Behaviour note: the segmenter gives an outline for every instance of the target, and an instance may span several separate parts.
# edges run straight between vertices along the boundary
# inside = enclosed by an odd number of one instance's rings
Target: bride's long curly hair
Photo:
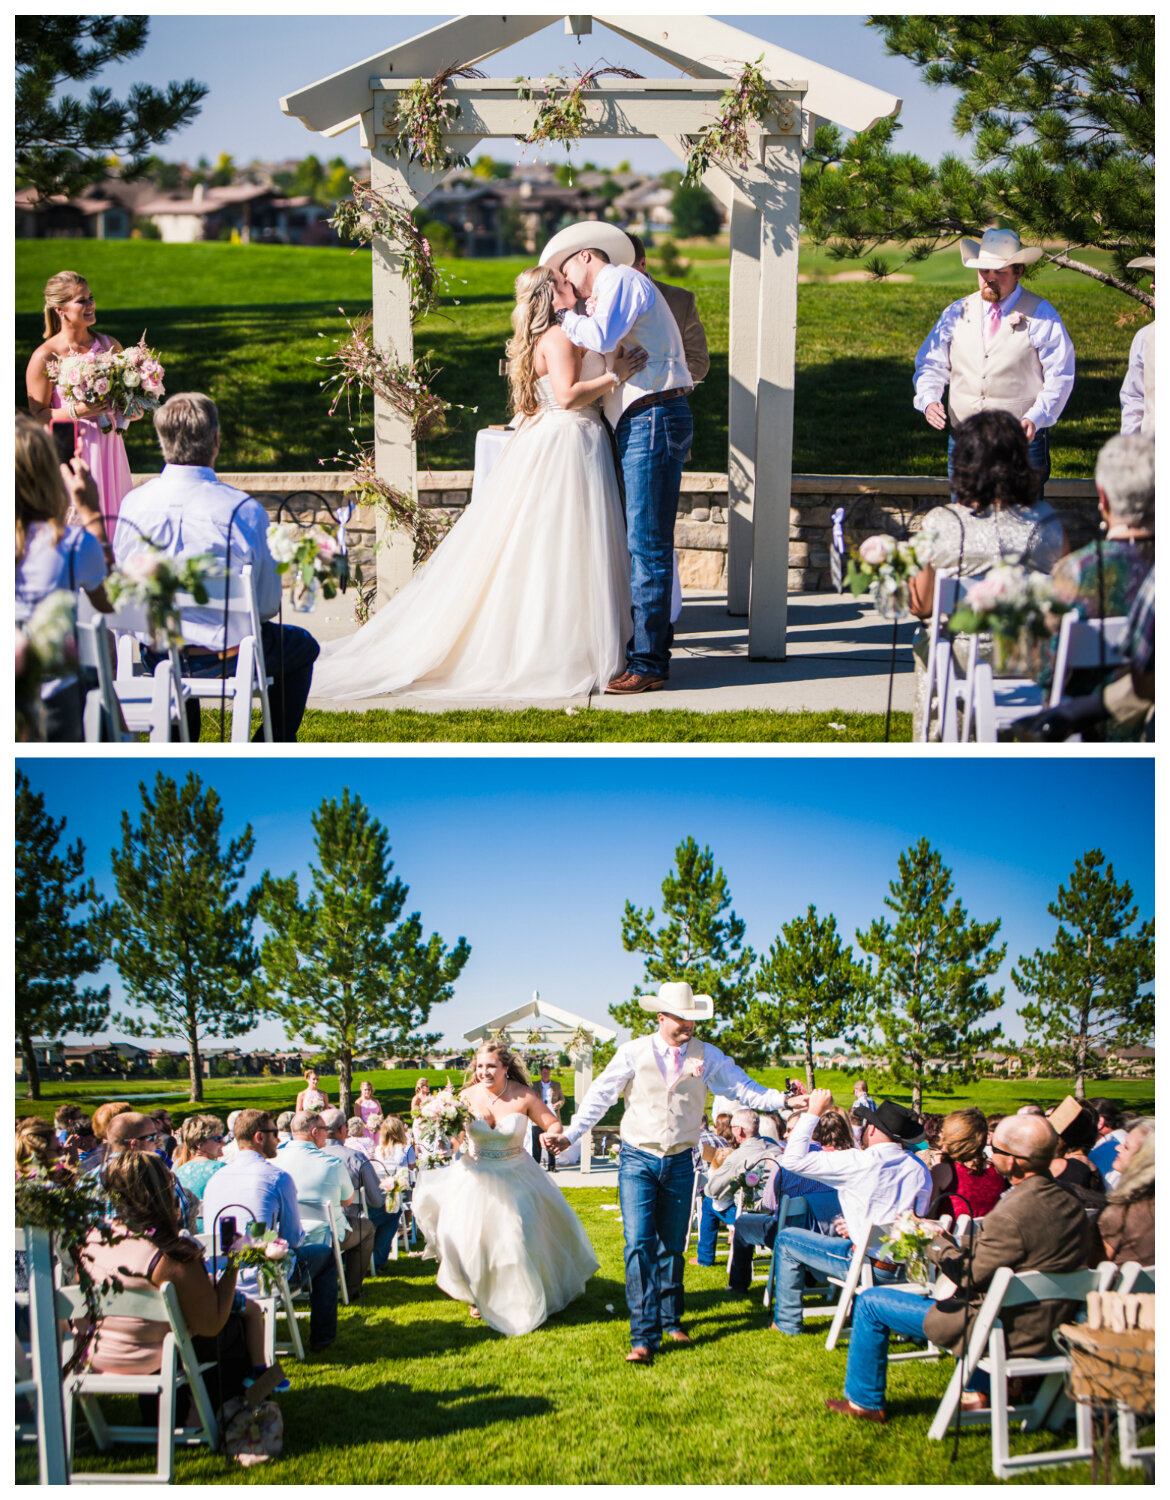
[[[535,348],[540,338],[555,322],[553,300],[555,288],[554,273],[550,268],[540,266],[523,271],[515,282],[516,305],[511,316],[513,335],[506,347],[509,392],[513,412],[533,416],[539,408],[536,392],[537,376],[534,369]]]
[[[524,1064],[520,1057],[513,1053],[503,1038],[495,1037],[486,1041],[477,1048],[464,1082],[469,1085],[475,1082],[475,1060],[482,1052],[494,1053],[500,1065],[505,1068],[506,1077],[526,1087],[531,1087],[531,1080]]]

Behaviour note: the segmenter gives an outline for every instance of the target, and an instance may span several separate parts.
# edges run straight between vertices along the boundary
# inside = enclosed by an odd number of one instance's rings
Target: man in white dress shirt
[[[803,1228],[782,1229],[776,1237],[774,1255],[778,1258],[773,1323],[774,1330],[795,1335],[802,1331],[801,1293],[806,1269],[843,1276],[847,1270],[854,1250],[869,1224],[887,1224],[905,1210],[925,1215],[934,1192],[927,1164],[907,1147],[923,1142],[924,1134],[916,1116],[894,1101],[884,1100],[876,1111],[857,1105],[854,1111],[867,1119],[861,1150],[813,1151],[811,1138],[818,1117],[833,1104],[831,1091],[817,1088],[809,1097],[807,1112],[790,1132],[783,1160],[784,1168],[837,1190],[845,1234],[834,1238]],[[875,1283],[902,1279],[904,1269],[877,1258],[874,1263]]]
[[[565,1095],[562,1087],[557,1081],[552,1079],[550,1064],[542,1063],[539,1070],[539,1080],[533,1084],[534,1089],[539,1092],[545,1105],[553,1111],[559,1122],[565,1102]],[[539,1164],[542,1155],[541,1128],[534,1123],[531,1128],[531,1147],[533,1156]],[[547,1171],[555,1172],[556,1151],[548,1150],[547,1155]]]
[[[1155,371],[1154,367],[1155,325],[1152,321],[1139,328],[1131,343],[1127,372],[1120,393],[1120,402],[1122,414],[1121,434],[1154,432]],[[1155,287],[1153,276],[1155,265],[1154,257],[1140,257],[1128,263],[1129,269],[1151,272],[1150,295],[1154,297]]]
[[[642,347],[648,356],[644,367],[620,382],[603,398],[605,415],[613,430],[624,479],[633,625],[624,671],[611,681],[606,691],[629,695],[663,688],[669,674],[675,525],[683,465],[692,443],[693,421],[685,395],[692,385],[683,339],[672,311],[649,277],[633,269],[634,245],[618,226],[591,220],[562,229],[545,247],[539,263],[556,271],[559,285],[553,304],[567,337],[578,347],[610,357],[623,345]],[[580,297],[586,299],[586,314],[573,311]]]
[[[638,997],[642,1008],[657,1015],[657,1030],[623,1044],[581,1102],[566,1131],[545,1133],[544,1142],[554,1150],[563,1150],[599,1121],[622,1095],[625,1099],[619,1160],[619,1192],[625,1244],[626,1290],[632,1347],[626,1357],[630,1363],[649,1365],[663,1338],[679,1346],[692,1342],[683,1328],[683,1266],[694,1179],[693,1150],[699,1139],[708,1090],[724,1093],[755,1109],[774,1112],[785,1106],[787,1096],[758,1084],[716,1047],[693,1038],[696,1023],[713,1019],[714,1005],[710,996],[694,995],[689,983],[663,983],[657,996]]]
[[[961,239],[960,250],[963,265],[978,272],[979,291],[948,305],[915,356],[915,407],[936,430],[944,431],[949,417],[952,428],[979,410],[1007,410],[1019,420],[1029,441],[1029,460],[1046,481],[1050,472],[1049,433],[1064,409],[1075,380],[1075,354],[1070,337],[1053,305],[1020,285],[1021,271],[1044,255],[1041,247],[1022,248],[1018,235],[1009,229],[988,229],[980,241]],[[948,408],[942,405],[943,391],[949,387]],[[948,474],[954,436],[948,443]]]
[[[211,554],[235,572],[248,562],[252,565],[266,669],[273,681],[270,691],[274,740],[294,743],[305,708],[319,645],[306,629],[271,623],[281,604],[281,582],[267,543],[268,514],[258,500],[219,481],[213,468],[220,447],[218,411],[211,399],[200,393],[174,394],[155,411],[154,424],[165,462],[161,475],[132,491],[122,502],[114,538],[115,561],[120,569],[139,553],[160,549],[169,556]],[[246,632],[240,615],[229,616],[226,637],[223,608],[212,603],[184,614],[184,647],[180,656],[184,676],[210,678],[232,675],[239,642]],[[163,657],[143,643],[142,659],[150,673]],[[199,709],[196,700],[188,700],[193,739],[198,739]]]

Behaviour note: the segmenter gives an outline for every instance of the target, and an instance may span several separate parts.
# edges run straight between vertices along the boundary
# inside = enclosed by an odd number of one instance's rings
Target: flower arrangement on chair
[[[112,570],[105,582],[107,595],[115,607],[121,602],[136,604],[145,610],[155,649],[163,649],[172,644],[179,647],[183,645],[179,615],[175,602],[180,593],[189,593],[199,605],[208,603],[207,579],[221,576],[223,571],[220,561],[209,554],[172,557],[158,549],[150,547],[133,556],[120,568]]]
[[[887,1251],[891,1260],[906,1267],[907,1276],[910,1281],[923,1286],[927,1284],[929,1273],[925,1250],[935,1237],[935,1227],[926,1227],[911,1211],[897,1216],[891,1224],[889,1235],[882,1240],[882,1248]]]
[[[1067,613],[1073,605],[1054,596],[1050,576],[1027,569],[1018,562],[1008,562],[992,567],[985,576],[973,582],[948,622],[948,627],[953,634],[991,633],[992,637],[995,667],[998,672],[1035,678],[1039,673],[1044,645],[1052,635],[1051,619]]]
[[[929,538],[920,534],[907,541],[899,541],[886,533],[865,538],[848,561],[845,582],[855,597],[867,592],[871,595],[878,610],[883,616],[899,616],[909,611],[909,581],[931,561],[932,544]]]
[[[771,1174],[773,1164],[766,1158],[740,1172],[731,1185],[733,1193],[742,1191],[744,1211],[755,1211],[760,1208]]]
[[[259,1224],[251,1224],[247,1236],[238,1236],[228,1251],[228,1262],[238,1270],[254,1268],[263,1295],[270,1295],[282,1271],[286,1269],[291,1250],[288,1243],[276,1231]]]
[[[269,549],[275,561],[278,575],[293,571],[292,602],[294,609],[309,611],[314,608],[318,591],[331,600],[340,588],[344,589],[349,579],[348,557],[341,549],[333,527],[317,525],[304,529],[289,523],[274,523],[269,525],[267,534]]]

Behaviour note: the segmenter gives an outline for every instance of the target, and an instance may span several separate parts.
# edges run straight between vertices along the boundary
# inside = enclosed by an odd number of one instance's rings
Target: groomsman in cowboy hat
[[[1029,460],[1047,481],[1050,471],[1048,435],[1063,410],[1075,380],[1075,356],[1071,339],[1053,305],[1020,285],[1021,270],[1044,255],[1040,247],[1023,248],[1016,232],[1006,229],[987,229],[980,241],[964,238],[959,242],[963,265],[978,272],[979,290],[947,306],[916,355],[914,405],[934,429],[945,430],[948,416],[952,427],[983,410],[1005,410],[1019,419],[1029,442]],[[948,408],[942,405],[943,390],[949,386]],[[954,437],[948,443],[948,473]]]
[[[647,353],[646,365],[604,395],[604,412],[613,430],[624,479],[633,622],[625,668],[607,687],[611,693],[630,694],[662,689],[669,674],[674,537],[683,464],[692,444],[693,422],[685,395],[692,385],[683,339],[671,308],[648,277],[634,269],[634,246],[619,227],[598,220],[565,227],[545,247],[539,263],[556,271],[559,283],[554,305],[565,333],[576,346],[611,357],[623,344],[641,346]],[[573,311],[581,297],[586,301],[586,314]]]
[[[1131,344],[1127,372],[1120,394],[1120,402],[1122,413],[1121,434],[1154,433],[1154,359],[1155,325],[1153,321],[1140,327]],[[1154,296],[1154,279],[1155,259],[1151,256],[1137,258],[1128,263],[1128,269],[1151,272],[1150,295]]]
[[[694,1038],[695,1024],[713,1019],[714,1003],[710,996],[694,994],[688,982],[664,983],[656,996],[639,996],[641,1008],[657,1015],[657,1031],[623,1044],[581,1102],[565,1133],[545,1133],[545,1144],[562,1151],[594,1125],[624,1095],[619,1164],[619,1193],[625,1242],[626,1291],[630,1320],[631,1348],[625,1359],[634,1364],[650,1364],[662,1339],[680,1346],[692,1342],[683,1328],[683,1268],[694,1181],[693,1150],[699,1139],[708,1090],[725,1093],[754,1109],[775,1112],[790,1102],[787,1095],[759,1085],[714,1045]]]

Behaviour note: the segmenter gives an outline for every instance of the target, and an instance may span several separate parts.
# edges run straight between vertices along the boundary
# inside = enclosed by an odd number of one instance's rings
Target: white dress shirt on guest
[[[783,1159],[784,1168],[836,1189],[851,1240],[856,1245],[861,1239],[866,1223],[887,1224],[905,1210],[925,1215],[934,1192],[928,1167],[918,1156],[893,1143],[877,1143],[863,1150],[815,1151],[810,1140],[818,1118],[806,1113],[791,1130]]]
[[[1042,298],[1034,314],[1026,320],[1026,334],[1039,359],[1044,378],[1042,390],[1024,416],[1039,430],[1053,427],[1064,409],[1075,382],[1075,350],[1056,308]],[[950,381],[950,347],[955,324],[962,314],[966,297],[947,306],[918,351],[915,363],[915,409],[924,413],[929,405],[942,400],[943,393]],[[1021,283],[999,305],[1002,318],[1009,319],[1024,288]],[[982,315],[985,328],[991,304],[983,303]]]
[[[1145,366],[1146,347],[1151,325],[1147,324],[1138,330],[1131,343],[1126,375],[1120,390],[1120,402],[1122,417],[1120,430],[1123,435],[1142,432],[1146,401]]]
[[[244,492],[220,482],[212,467],[166,464],[158,477],[135,489],[122,502],[114,538],[115,559],[121,569],[129,559],[153,545],[171,556],[211,554],[236,572],[246,563],[252,564],[259,615],[263,621],[278,614],[282,586],[267,541],[268,515],[263,506]],[[223,606],[213,604],[184,613],[184,638],[187,645],[216,651],[235,647],[248,631],[240,614],[229,615],[228,637],[225,642]]]

